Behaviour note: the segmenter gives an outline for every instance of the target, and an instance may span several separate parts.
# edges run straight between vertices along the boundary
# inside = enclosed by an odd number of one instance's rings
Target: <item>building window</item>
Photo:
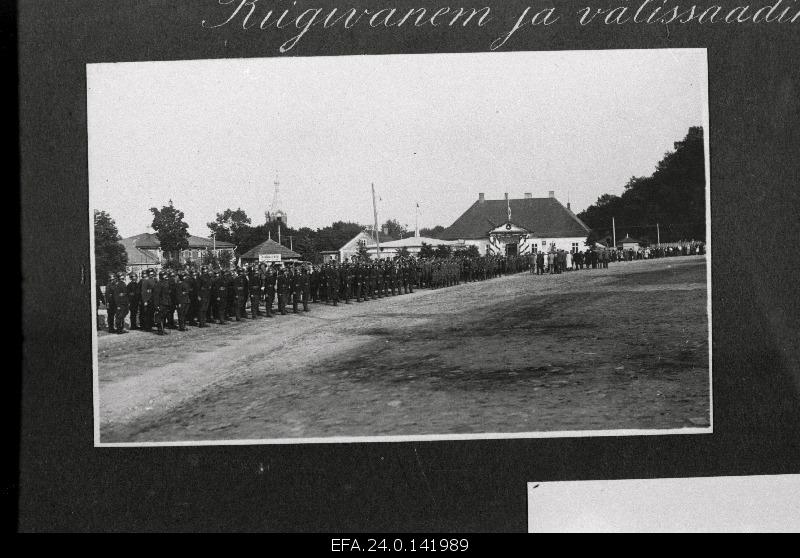
[[[541,246],[546,247],[547,243],[547,241],[546,240],[542,240]]]
[[[579,243],[575,242],[571,244],[572,248],[572,253],[575,253],[579,251]]]

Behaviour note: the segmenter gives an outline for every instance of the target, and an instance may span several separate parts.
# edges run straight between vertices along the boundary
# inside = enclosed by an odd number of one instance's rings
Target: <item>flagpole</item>
[[[374,215],[374,229],[376,245],[376,253],[377,259],[380,259],[380,247],[378,225],[377,208],[376,204],[375,195],[374,182],[371,185],[372,190],[372,194]]]
[[[415,225],[415,237],[419,237],[418,217],[419,215],[419,204],[417,201],[416,203]]]

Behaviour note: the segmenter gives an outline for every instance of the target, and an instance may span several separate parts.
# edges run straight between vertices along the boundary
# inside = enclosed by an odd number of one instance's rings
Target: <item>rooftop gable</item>
[[[489,236],[489,232],[506,223],[508,219],[508,205],[511,209],[511,222],[527,231],[534,236],[542,238],[583,237],[589,234],[589,228],[571,211],[553,197],[515,199],[507,200],[477,200],[449,227],[440,234],[440,238],[448,240],[485,238]]]

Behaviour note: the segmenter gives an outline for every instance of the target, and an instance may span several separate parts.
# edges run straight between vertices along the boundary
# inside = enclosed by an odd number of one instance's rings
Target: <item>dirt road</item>
[[[525,274],[336,307],[313,303],[311,312],[171,333],[166,338],[135,331],[123,336],[103,335],[98,340],[101,442],[158,442],[477,433],[497,433],[629,429],[665,429],[708,426],[710,418],[705,258],[701,256],[611,264],[611,268],[542,276]]]

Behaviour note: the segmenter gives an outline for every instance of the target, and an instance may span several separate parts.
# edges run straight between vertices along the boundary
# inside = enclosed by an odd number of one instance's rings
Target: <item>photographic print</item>
[[[704,48],[182,60],[87,64],[89,207],[92,258],[95,445],[176,445],[427,440],[711,433],[712,429],[707,56]]]

